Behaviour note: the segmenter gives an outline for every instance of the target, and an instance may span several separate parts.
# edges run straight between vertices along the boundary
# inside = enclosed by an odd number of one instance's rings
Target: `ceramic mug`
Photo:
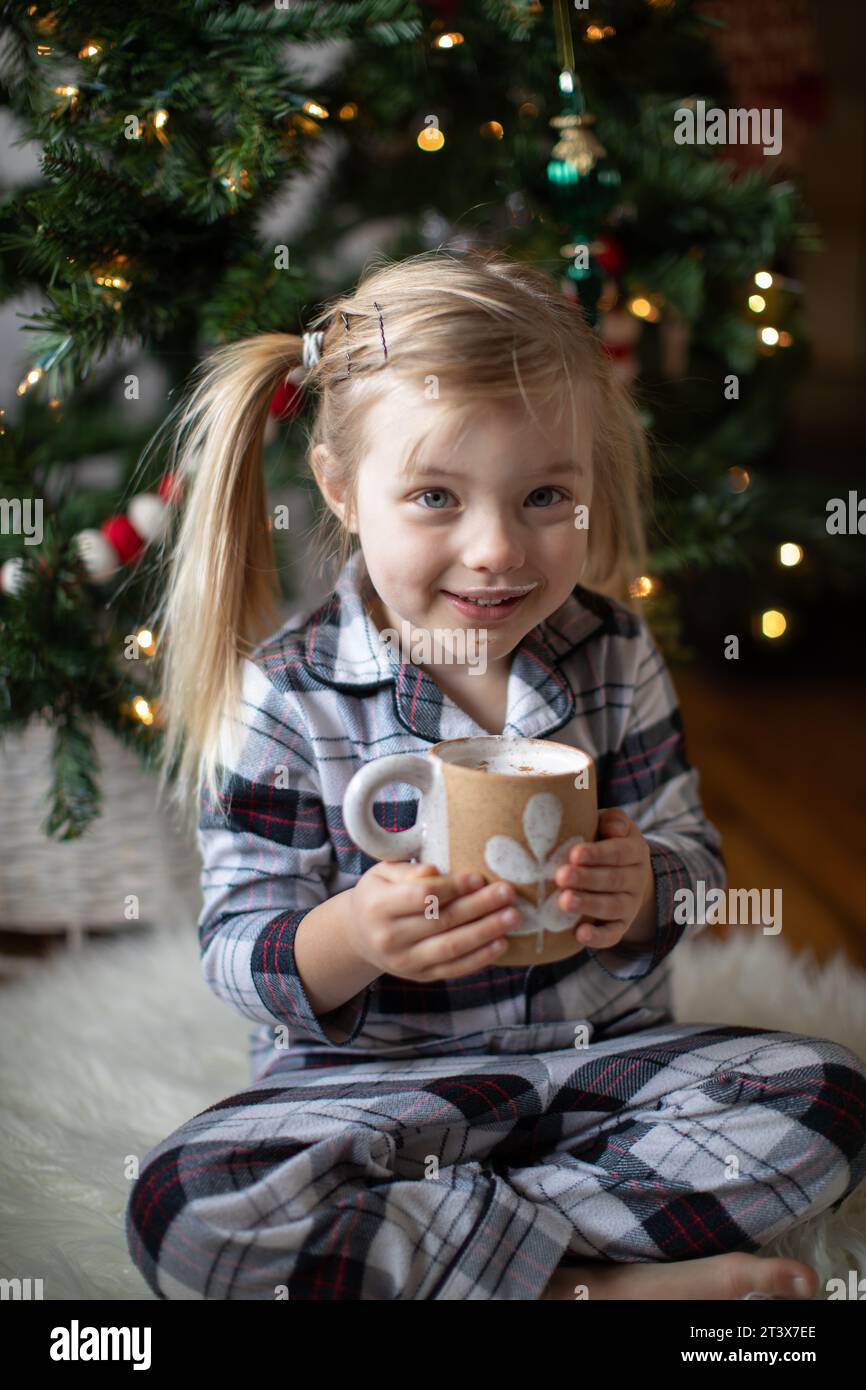
[[[514,886],[521,919],[514,928],[502,930],[509,944],[494,964],[513,966],[559,961],[583,949],[573,930],[583,914],[562,912],[557,901],[562,890],[553,879],[573,845],[596,839],[598,820],[596,769],[592,757],[578,748],[551,740],[487,734],[440,741],[423,754],[391,754],[364,765],[351,779],[344,798],[344,822],[351,839],[366,853],[377,860],[432,862],[441,873],[479,872],[487,882],[506,881]],[[422,792],[415,825],[402,831],[386,832],[375,820],[371,806],[378,791],[392,783],[409,783]]]

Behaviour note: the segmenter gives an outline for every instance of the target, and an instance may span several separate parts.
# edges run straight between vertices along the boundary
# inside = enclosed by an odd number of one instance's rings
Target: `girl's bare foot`
[[[736,1300],[754,1291],[776,1299],[815,1298],[819,1277],[811,1267],[795,1259],[778,1257],[768,1258],[740,1252],[733,1252],[717,1256],[677,1262],[591,1262],[559,1265],[540,1299],[557,1300],[581,1298],[612,1300]],[[797,1279],[805,1281],[805,1289],[795,1286]]]

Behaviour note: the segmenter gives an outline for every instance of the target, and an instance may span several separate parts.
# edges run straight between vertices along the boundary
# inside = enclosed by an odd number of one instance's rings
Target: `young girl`
[[[181,803],[198,816],[204,902],[199,928],[204,977],[219,997],[254,1022],[251,1086],[187,1121],[146,1156],[126,1210],[128,1249],[151,1289],[163,1299],[440,1299],[815,1297],[818,1275],[802,1262],[754,1254],[775,1237],[847,1196],[866,1173],[866,1067],[852,1051],[820,1037],[672,1021],[669,970],[675,945],[701,928],[676,923],[675,890],[726,885],[718,832],[704,817],[668,670],[626,586],[643,568],[647,462],[637,417],[584,318],[547,275],[495,253],[428,253],[370,267],[353,294],[339,297],[305,335],[266,334],[219,349],[206,363],[182,416],[173,457],[186,497],[162,618],[167,756]],[[439,874],[436,865],[370,860],[350,840],[341,817],[345,788],[359,766],[391,753],[424,751],[439,739],[482,733],[551,737],[589,751],[598,765],[599,837],[558,871],[562,908],[581,911],[580,952],[555,964],[497,967],[497,949],[519,917],[513,888]],[[335,591],[323,604],[273,629],[274,570],[260,452],[273,391],[298,367],[318,395],[309,458],[341,556]],[[412,662],[392,635],[409,629],[484,638],[485,666]],[[390,832],[413,825],[419,791],[399,785],[375,803],[376,820]],[[434,885],[441,914],[429,921],[424,908]]]

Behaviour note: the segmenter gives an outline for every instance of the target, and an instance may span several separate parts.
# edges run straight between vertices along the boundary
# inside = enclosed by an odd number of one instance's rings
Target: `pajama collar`
[[[362,551],[356,549],[343,567],[332,595],[309,616],[302,630],[284,634],[284,643],[293,635],[300,645],[293,655],[315,679],[332,688],[363,695],[389,684],[393,686],[394,713],[400,725],[429,742],[463,735],[477,727],[425,670],[401,658],[381,637],[362,599],[367,573]],[[627,608],[596,592],[577,586],[560,607],[526,634],[514,651],[508,685],[507,721],[502,732],[527,737],[544,737],[566,725],[574,715],[576,698],[560,666],[580,645],[601,632],[622,631],[636,621]]]

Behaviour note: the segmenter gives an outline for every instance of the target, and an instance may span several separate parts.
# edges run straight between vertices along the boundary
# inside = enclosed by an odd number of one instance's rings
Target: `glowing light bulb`
[[[764,611],[761,615],[761,630],[763,635],[771,640],[780,637],[787,630],[787,620],[784,614],[779,610],[771,609]]]
[[[445,138],[441,130],[438,127],[426,126],[419,134],[417,138],[418,147],[423,151],[428,152],[437,152],[444,146]]]
[[[729,486],[733,492],[738,493],[745,491],[750,483],[750,475],[748,471],[738,466],[733,466],[727,470]]]
[[[141,696],[137,696],[132,702],[132,709],[141,722],[148,725],[153,722],[153,713],[147,700]]]
[[[30,386],[34,385],[40,380],[43,375],[43,370],[40,366],[30,370],[17,388],[17,394],[22,395],[28,390]]]
[[[802,547],[798,544],[789,542],[780,544],[778,551],[778,555],[779,563],[786,567],[792,567],[798,565],[802,561],[804,553]]]
[[[642,575],[635,579],[629,586],[629,591],[632,597],[641,598],[647,598],[653,591],[655,586],[653,581],[650,576]]]

